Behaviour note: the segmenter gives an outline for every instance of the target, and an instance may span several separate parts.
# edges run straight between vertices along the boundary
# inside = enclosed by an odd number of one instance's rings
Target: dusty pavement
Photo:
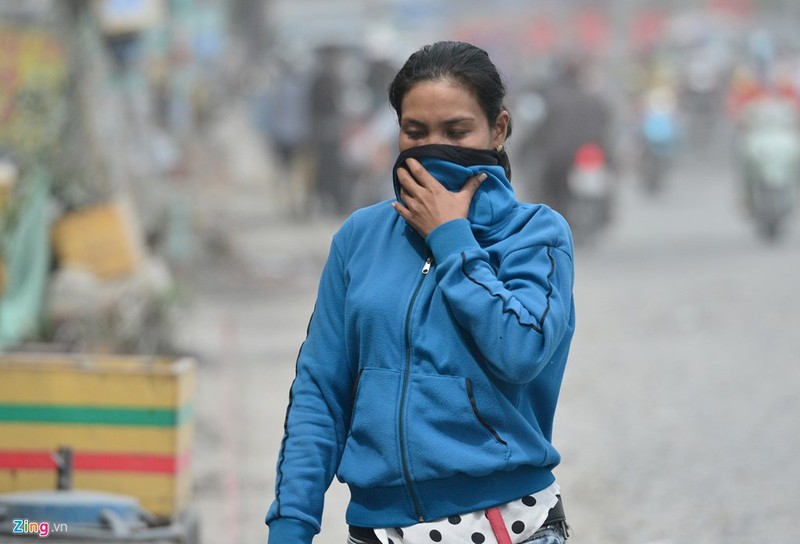
[[[578,327],[557,416],[555,442],[565,458],[557,473],[577,544],[676,544],[689,541],[702,544],[794,543],[800,503],[800,275],[800,222],[795,221],[787,239],[772,248],[760,242],[739,212],[726,164],[684,164],[660,199],[647,199],[629,183],[621,188],[617,222],[596,247],[579,249],[576,256]],[[191,263],[190,295],[180,318],[179,343],[200,358],[194,474],[194,507],[203,518],[204,544],[265,543],[264,514],[272,498],[275,464],[295,358],[313,306],[317,280],[337,219],[294,222],[277,219],[269,189],[222,187],[206,203],[206,214],[225,229],[216,253]],[[328,497],[320,544],[343,544],[346,491],[336,482]]]

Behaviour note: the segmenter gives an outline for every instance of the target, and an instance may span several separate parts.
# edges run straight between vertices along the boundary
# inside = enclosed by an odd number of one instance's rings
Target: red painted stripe
[[[136,472],[167,473],[175,473],[177,468],[176,458],[151,455],[135,455],[92,453],[74,454],[74,470],[79,471],[113,471]]]
[[[186,451],[178,456],[93,453],[75,453],[73,457],[73,469],[78,471],[142,472],[147,473],[174,474],[186,469],[191,461],[191,451]],[[0,451],[0,469],[35,469],[56,470],[56,463],[52,454],[47,452],[31,451],[18,451],[4,452]]]
[[[45,452],[36,452],[14,451],[7,452],[0,451],[0,469],[51,469],[55,470],[56,466],[55,460],[52,454]]]

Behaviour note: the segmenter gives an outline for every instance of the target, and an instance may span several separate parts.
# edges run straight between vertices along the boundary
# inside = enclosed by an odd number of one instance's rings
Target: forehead
[[[469,88],[462,84],[449,79],[425,80],[416,84],[407,91],[402,101],[402,118],[423,121],[443,120],[456,117],[486,118],[473,92]]]

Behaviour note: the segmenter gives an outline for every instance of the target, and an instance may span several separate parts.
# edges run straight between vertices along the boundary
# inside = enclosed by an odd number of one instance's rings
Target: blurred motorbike
[[[574,240],[576,245],[582,245],[587,243],[610,223],[612,202],[612,187],[610,171],[606,155],[601,146],[594,143],[582,145],[577,151],[567,178],[568,196],[566,214],[572,230]]]
[[[746,207],[755,222],[759,234],[768,241],[774,241],[778,239],[787,220],[796,206],[800,179],[800,121],[796,105],[791,101],[778,97],[766,97],[752,103],[745,110],[740,129],[738,152]]]
[[[655,194],[663,190],[666,178],[676,155],[679,138],[679,126],[677,102],[672,90],[666,87],[656,87],[647,93],[640,119],[639,134],[640,148],[640,174],[644,189],[651,194]]]

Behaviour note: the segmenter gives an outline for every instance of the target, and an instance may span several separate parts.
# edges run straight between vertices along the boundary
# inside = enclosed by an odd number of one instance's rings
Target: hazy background
[[[737,157],[738,112],[749,91],[764,84],[793,96],[800,88],[800,4],[792,0],[617,1],[511,0],[358,0],[166,0],[162,1],[0,0],[0,179],[3,189],[2,231],[5,286],[0,305],[3,350],[193,355],[199,359],[191,506],[202,518],[204,543],[265,542],[264,515],[273,497],[275,463],[296,355],[304,336],[330,237],[351,210],[391,196],[389,169],[396,155],[397,125],[386,96],[387,83],[411,52],[441,38],[472,41],[488,51],[507,81],[514,133],[508,144],[519,198],[536,201],[541,196],[541,151],[533,135],[546,107],[545,92],[571,62],[581,62],[583,87],[608,105],[614,178],[612,223],[576,250],[577,331],[560,404],[554,440],[565,459],[557,471],[576,543],[794,543],[800,502],[799,287],[800,237],[793,215],[777,242],[763,240],[743,206]],[[653,194],[642,188],[640,116],[652,88],[668,89],[682,130],[661,191]],[[74,211],[118,206],[126,205],[121,235],[79,267],[70,262],[49,230]],[[329,493],[320,543],[344,543],[347,490],[336,482]],[[106,223],[95,223],[81,237],[104,231]]]

